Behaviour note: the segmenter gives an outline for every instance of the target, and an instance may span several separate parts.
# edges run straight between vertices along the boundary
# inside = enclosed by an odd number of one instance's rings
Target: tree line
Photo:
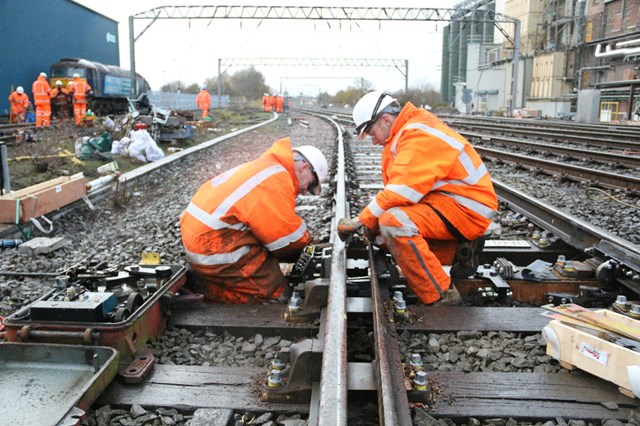
[[[221,93],[230,96],[230,98],[247,102],[261,99],[264,93],[275,93],[265,82],[265,78],[262,73],[251,67],[229,75],[225,73],[220,78],[220,85]],[[377,88],[369,81],[361,77],[345,89],[339,91],[334,95],[324,92],[318,94],[317,99],[318,103],[322,105],[353,106],[364,94]],[[441,105],[440,93],[430,85],[426,85],[412,88],[407,91],[400,91],[391,93],[402,105],[408,101],[420,106],[437,106]],[[160,90],[166,92],[177,92],[197,94],[204,85],[210,93],[218,93],[218,77],[206,78],[203,86],[195,83],[188,85],[181,81],[176,80],[163,85]]]

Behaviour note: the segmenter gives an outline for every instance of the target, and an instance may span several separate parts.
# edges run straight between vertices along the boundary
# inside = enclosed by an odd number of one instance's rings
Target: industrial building
[[[479,24],[469,25],[470,10],[496,8],[495,0],[469,0],[455,5],[460,11],[460,20],[449,24],[443,39],[443,74],[441,91],[445,102],[454,103],[461,112],[499,115],[523,112],[527,115],[576,119],[585,122],[620,122],[637,121],[640,104],[636,100],[639,81],[637,76],[640,59],[640,25],[639,18],[640,0],[504,0],[504,10],[495,11],[520,20],[520,41],[517,67],[513,63],[514,48],[500,33],[495,36],[489,31],[478,32]],[[513,97],[510,84],[515,69],[518,92]],[[511,105],[512,99],[516,99],[515,105]]]
[[[18,86],[23,86],[32,101],[31,86],[41,71],[49,74],[49,66],[63,58],[81,58],[112,65],[120,65],[119,54],[118,22],[83,6],[71,0],[48,0],[45,8],[40,0],[2,1],[0,17],[0,87],[3,93],[0,97],[0,115],[8,115],[9,109],[8,96]]]

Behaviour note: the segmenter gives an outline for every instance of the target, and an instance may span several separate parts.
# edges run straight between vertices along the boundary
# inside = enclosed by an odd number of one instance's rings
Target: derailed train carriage
[[[62,82],[63,87],[67,87],[69,82],[73,80],[73,75],[76,73],[92,87],[93,93],[89,100],[89,108],[98,115],[121,114],[128,112],[129,107],[128,98],[136,98],[150,90],[148,82],[140,75],[136,74],[135,86],[132,83],[131,72],[115,65],[106,65],[101,63],[78,58],[64,58],[50,66],[50,83],[53,88],[58,80]]]

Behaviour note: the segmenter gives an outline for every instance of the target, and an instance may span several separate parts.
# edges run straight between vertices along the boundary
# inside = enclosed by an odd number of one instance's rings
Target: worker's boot
[[[442,298],[430,305],[432,306],[463,306],[463,301],[461,295],[452,282],[449,288],[445,293]]]
[[[456,252],[450,272],[451,279],[458,279],[467,278],[474,275],[479,265],[479,257],[483,250],[485,240],[483,235],[475,240],[459,242],[457,247]]]

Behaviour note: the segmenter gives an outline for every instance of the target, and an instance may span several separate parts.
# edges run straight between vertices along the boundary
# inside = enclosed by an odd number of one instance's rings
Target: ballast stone
[[[198,426],[227,425],[231,420],[233,416],[233,410],[229,409],[197,409],[194,413],[193,417],[190,423],[191,426]]]

